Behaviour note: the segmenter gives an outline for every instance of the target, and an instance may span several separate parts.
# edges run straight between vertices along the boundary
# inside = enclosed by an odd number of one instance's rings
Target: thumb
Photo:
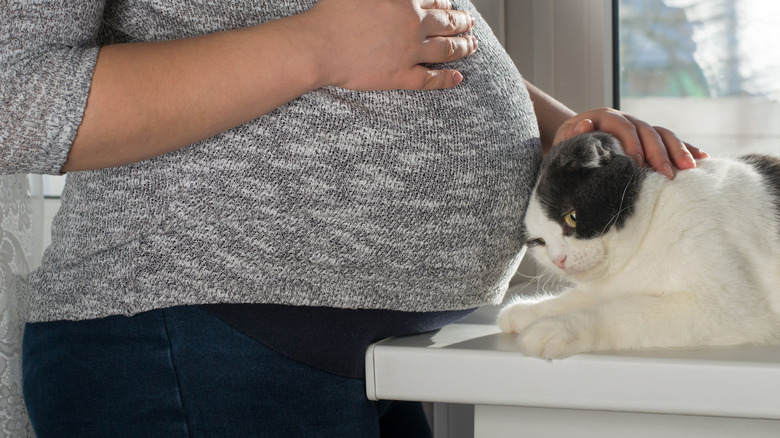
[[[566,140],[577,135],[594,131],[595,127],[593,121],[590,119],[584,119],[575,123],[571,120],[567,121],[557,130],[552,144],[555,145],[562,141]]]
[[[583,119],[575,124],[570,131],[568,138],[578,135],[594,131],[595,127],[593,121],[589,119]]]
[[[411,90],[425,90],[444,89],[453,87],[459,84],[464,79],[461,73],[455,70],[431,70],[426,68],[421,65],[417,65],[407,72],[401,79],[399,88]]]

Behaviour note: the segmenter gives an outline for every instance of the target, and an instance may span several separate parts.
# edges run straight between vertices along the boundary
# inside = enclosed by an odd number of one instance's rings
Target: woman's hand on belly
[[[459,71],[449,69],[434,70],[421,65],[426,64],[451,62],[476,52],[477,41],[474,36],[466,34],[474,26],[474,19],[468,12],[453,10],[449,0],[322,0],[304,15],[308,15],[308,35],[320,58],[319,63],[322,67],[323,85],[335,85],[345,88],[359,90],[400,89],[440,89],[455,86],[463,79]]]

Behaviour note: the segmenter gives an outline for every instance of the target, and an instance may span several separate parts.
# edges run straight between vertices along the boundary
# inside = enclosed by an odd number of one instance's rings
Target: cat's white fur
[[[501,311],[498,322],[504,332],[518,332],[518,342],[524,353],[545,358],[560,358],[583,352],[604,350],[727,345],[750,343],[774,343],[780,341],[780,223],[770,190],[753,167],[739,160],[709,158],[700,161],[697,168],[678,172],[672,181],[656,173],[646,175],[634,211],[621,230],[612,229],[600,237],[585,240],[564,236],[559,225],[546,217],[534,193],[525,218],[530,238],[542,237],[547,245],[530,248],[530,254],[543,266],[568,280],[573,286],[554,296],[520,297]],[[564,257],[562,269],[552,262]]]

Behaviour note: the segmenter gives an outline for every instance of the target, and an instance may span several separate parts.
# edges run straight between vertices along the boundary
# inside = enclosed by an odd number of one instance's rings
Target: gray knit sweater
[[[29,321],[92,318],[184,304],[260,302],[302,305],[425,311],[465,309],[497,301],[502,296],[518,264],[522,247],[519,227],[540,156],[538,132],[530,101],[519,73],[471,4],[461,0],[453,3],[477,16],[475,32],[481,46],[476,54],[453,64],[466,78],[454,89],[439,91],[356,92],[330,87],[311,92],[256,120],[166,155],[122,167],[69,174],[42,267],[31,274],[29,295],[22,297],[24,317]],[[59,173],[80,124],[99,46],[118,42],[174,39],[250,25],[307,10],[315,0],[236,1],[187,0],[43,1],[4,0],[0,52],[2,67],[0,147],[2,173]]]

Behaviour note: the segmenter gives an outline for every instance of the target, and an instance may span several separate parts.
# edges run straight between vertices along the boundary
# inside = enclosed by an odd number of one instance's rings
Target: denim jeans
[[[38,438],[55,437],[341,437],[430,437],[430,431],[419,403],[366,400],[364,380],[336,376],[288,359],[245,335],[198,306],[184,306],[147,312],[132,317],[114,316],[95,320],[30,323],[25,328],[23,351],[24,398]]]

